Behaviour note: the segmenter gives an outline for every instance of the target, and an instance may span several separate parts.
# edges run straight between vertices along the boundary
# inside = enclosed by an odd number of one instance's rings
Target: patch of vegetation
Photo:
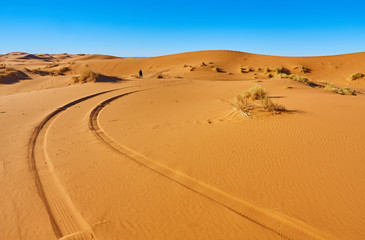
[[[165,77],[161,74],[159,74],[155,77],[158,79],[163,79]]]
[[[207,66],[208,65],[204,62],[202,62],[200,66],[203,67]]]
[[[358,72],[356,73],[355,73],[351,75],[350,75],[348,79],[352,81],[358,79],[363,78],[365,75],[363,73],[359,72]]]
[[[292,87],[288,85],[283,86],[287,89],[292,89]]]
[[[293,68],[294,69],[298,69],[300,72],[305,73],[309,73],[312,71],[310,69],[305,67],[301,65],[299,65]]]
[[[211,66],[211,69],[216,72],[220,73],[224,73],[225,71],[222,69],[218,67]]]
[[[91,71],[87,71],[85,72],[79,76],[75,76],[72,78],[74,83],[79,83],[96,82],[119,82],[123,80],[123,79],[120,78],[115,76],[108,76],[98,73]]]
[[[258,100],[265,99],[263,98],[267,97],[267,93],[263,88],[259,87],[254,87],[245,91],[242,95],[245,99]]]
[[[6,67],[6,65],[5,64],[0,66],[0,83],[11,83],[15,81],[13,80],[17,81],[22,79],[26,79],[29,77],[21,71],[15,69],[10,67]]]
[[[275,67],[271,70],[274,72],[278,74],[290,74],[290,71],[287,69],[283,67]]]
[[[241,73],[248,73],[254,70],[250,67],[241,67],[240,71],[241,69]]]
[[[72,78],[74,83],[81,83],[92,82],[96,82],[98,77],[99,77],[99,74],[92,71],[87,71],[85,72],[79,76],[75,76]]]
[[[327,84],[324,88],[324,90],[335,93],[343,95],[355,95],[358,93],[354,90],[349,88],[339,88],[332,84]]]
[[[60,65],[57,63],[52,63],[54,64],[50,64],[45,67],[46,68],[52,68],[57,67]]]
[[[29,72],[37,74],[44,76],[50,75],[53,76],[64,75],[64,73],[70,70],[69,67],[64,67],[57,69],[47,69],[47,67],[43,69],[41,68],[33,69],[25,68],[26,71]]]
[[[293,80],[299,82],[303,83],[312,87],[317,87],[321,86],[311,81],[307,78],[306,77],[294,74],[293,74],[280,73],[273,76],[276,78],[280,78],[280,79],[284,78],[288,78]]]
[[[243,93],[237,96],[235,101],[234,106],[245,115],[247,116],[251,116],[253,111],[271,112],[274,114],[279,114],[282,112],[286,111],[285,107],[279,104],[272,102],[267,93],[263,88],[259,87],[254,87],[249,89]]]

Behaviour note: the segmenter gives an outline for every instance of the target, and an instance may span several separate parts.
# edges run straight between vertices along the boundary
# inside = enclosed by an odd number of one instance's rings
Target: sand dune
[[[364,166],[365,104],[364,97],[365,77],[360,74],[350,80],[350,74],[365,72],[365,53],[318,57],[277,57],[230,51],[200,51],[149,58],[119,58],[111,56],[75,54],[32,54],[15,52],[0,56],[0,71],[4,76],[10,71],[21,71],[29,75],[27,80],[20,79],[0,85],[0,128],[2,133],[0,155],[0,217],[0,239],[239,239],[365,239],[365,209],[365,185],[363,179]],[[234,108],[235,96],[254,86],[268,90],[269,99],[285,106],[287,111],[280,114],[254,112],[251,118]],[[88,71],[97,73],[106,81],[75,84],[74,78]],[[347,87],[356,90],[356,95],[348,96],[326,91],[329,82],[339,88]],[[290,73],[310,80],[313,85],[288,77]],[[144,78],[135,77],[139,69],[143,70]]]

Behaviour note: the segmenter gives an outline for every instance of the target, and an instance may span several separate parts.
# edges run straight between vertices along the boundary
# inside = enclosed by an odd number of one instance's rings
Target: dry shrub
[[[220,73],[224,73],[224,70],[218,67],[211,66],[212,71]]]
[[[70,70],[69,67],[64,67],[57,69],[46,69],[50,67],[47,67],[43,69],[42,68],[32,69],[26,68],[24,69],[28,72],[30,72],[44,76],[49,75],[53,76],[64,75],[64,73]]]
[[[310,69],[305,67],[301,65],[295,67],[292,69],[298,69],[300,72],[305,73],[309,73],[312,71]]]
[[[96,82],[99,75],[99,74],[92,71],[87,71],[85,72],[79,76],[74,76],[73,79],[74,83],[81,83],[92,82]]]
[[[242,94],[238,95],[234,104],[235,107],[249,117],[253,111],[271,112],[275,114],[279,114],[282,112],[286,111],[285,107],[279,104],[272,102],[270,98],[267,95],[267,93],[263,88],[259,87],[254,87],[250,89],[249,89]]]
[[[268,97],[264,97],[260,102],[261,105],[264,110],[268,112],[274,112],[272,113],[277,114],[282,112],[286,110],[284,106],[277,103],[272,102]]]
[[[335,93],[343,95],[355,95],[358,93],[354,90],[349,88],[339,88],[332,84],[327,84],[324,88],[324,90]]]
[[[10,67],[6,67],[5,65],[2,65],[0,69],[0,83],[5,83],[11,81],[23,79],[27,79],[28,76],[21,71],[15,69]]]
[[[248,73],[252,71],[253,71],[251,67],[241,67],[240,71],[241,69],[241,73]]]
[[[365,76],[363,73],[359,72],[358,72],[356,73],[355,73],[351,75],[350,75],[348,79],[352,81],[353,80],[359,79]]]
[[[203,67],[207,66],[208,65],[204,62],[202,62],[200,66]]]
[[[290,72],[288,69],[287,69],[283,67],[274,67],[272,70],[272,71],[277,73],[278,74],[288,74],[289,76]]]
[[[159,74],[155,77],[158,79],[163,79],[165,77],[161,74]]]
[[[259,87],[252,87],[244,92],[243,95],[246,99],[256,100],[260,100],[265,98],[266,96],[267,98],[267,93],[263,88]]]

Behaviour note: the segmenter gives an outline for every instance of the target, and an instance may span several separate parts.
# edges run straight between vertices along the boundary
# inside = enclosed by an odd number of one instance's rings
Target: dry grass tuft
[[[274,72],[278,74],[287,74],[289,75],[290,73],[291,72],[287,69],[283,67],[275,67],[271,70]]]
[[[350,75],[348,79],[352,81],[358,79],[363,78],[365,75],[363,73],[359,72],[358,72],[356,73],[355,73],[351,75]]]
[[[6,67],[6,66],[4,63],[0,68],[0,83],[7,83],[15,81],[13,80],[27,79],[28,76],[21,71],[15,69],[10,67]]]
[[[245,91],[242,95],[247,99],[256,100],[260,100],[265,98],[266,96],[267,98],[267,93],[263,88],[259,87],[253,87]]]
[[[26,71],[29,72],[37,74],[44,76],[49,75],[53,76],[64,75],[64,73],[70,70],[70,68],[68,67],[64,67],[57,69],[46,69],[52,67],[47,67],[43,69],[41,68],[33,69],[25,68]]]
[[[324,90],[335,93],[343,95],[355,95],[358,93],[354,90],[349,88],[339,88],[334,85],[330,83],[331,84],[327,84],[324,88]]]
[[[310,69],[305,67],[301,65],[295,67],[292,69],[298,69],[300,72],[305,73],[309,73],[312,71]]]
[[[272,112],[274,114],[279,114],[282,112],[286,111],[285,107],[279,104],[272,102],[270,98],[268,98],[267,93],[263,88],[259,87],[254,87],[249,89],[242,94],[238,95],[234,104],[235,108],[241,111],[244,115],[248,116],[252,116],[251,115],[253,111]]]
[[[288,85],[283,86],[287,89],[292,89],[292,87]]]
[[[241,73],[248,73],[254,70],[250,67],[241,67],[240,71],[241,69]]]
[[[81,83],[92,82],[96,82],[99,75],[99,74],[92,71],[87,71],[85,72],[79,76],[74,76],[73,78],[73,82],[76,83]]]
[[[159,74],[155,77],[158,79],[163,79],[165,77],[161,74]]]
[[[222,69],[218,67],[211,66],[212,71],[220,73],[224,73],[225,71]]]

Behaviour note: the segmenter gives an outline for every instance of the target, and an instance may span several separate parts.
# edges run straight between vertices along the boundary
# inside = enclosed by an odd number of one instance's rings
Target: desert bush
[[[250,67],[241,67],[240,71],[241,69],[241,73],[248,73],[252,71],[252,68]]]
[[[12,82],[15,80],[26,79],[29,77],[21,71],[15,69],[10,67],[6,67],[5,64],[3,68],[0,68],[0,83],[4,83],[9,81]]]
[[[203,67],[208,65],[204,62],[202,62],[200,66]]]
[[[349,80],[354,80],[359,79],[365,76],[363,73],[359,72],[352,74],[349,76]]]
[[[235,108],[239,110],[249,116],[250,116],[251,112],[255,110],[267,112],[271,112],[275,114],[278,114],[284,111],[286,111],[285,107],[279,104],[272,102],[270,98],[267,95],[267,93],[263,88],[259,87],[254,87],[247,90],[241,94],[236,97],[236,100],[234,104]]]
[[[252,87],[244,92],[243,95],[246,99],[259,100],[264,98],[267,97],[267,92],[261,87]]]
[[[46,68],[53,68],[59,66],[59,64],[57,63],[52,63],[54,64],[50,64],[45,67]]]
[[[288,69],[287,69],[283,67],[274,67],[272,70],[272,71],[277,73],[278,74],[288,74],[289,76],[290,72]]]
[[[155,77],[158,79],[163,79],[165,77],[161,74],[159,74]]]
[[[221,73],[225,72],[224,71],[224,70],[218,67],[211,66],[211,69],[216,72]]]
[[[291,74],[290,73],[289,78],[299,82],[303,83],[307,85],[313,84],[309,79],[303,76],[295,75],[296,74]]]
[[[292,89],[292,87],[288,85],[283,86],[287,89]]]
[[[285,73],[278,73],[274,75],[275,78],[279,78],[280,79],[285,78],[289,78],[289,75]]]
[[[26,71],[29,72],[30,72],[44,76],[48,75],[55,76],[62,75],[66,72],[70,70],[69,67],[64,67],[57,69],[47,69],[47,67],[44,69],[40,68],[34,69],[25,68]]]
[[[96,82],[99,75],[99,74],[92,71],[87,71],[85,72],[79,76],[74,76],[73,79],[74,83],[81,83],[92,82]]]
[[[354,90],[349,88],[339,88],[332,84],[327,84],[324,88],[324,90],[335,93],[343,95],[355,95],[358,93]]]
[[[312,71],[310,69],[305,67],[301,65],[295,67],[292,69],[297,69],[303,73],[309,73]]]
[[[261,105],[264,110],[268,112],[272,112],[276,114],[282,112],[286,110],[284,106],[277,103],[272,102],[268,97],[264,97],[260,102]]]

